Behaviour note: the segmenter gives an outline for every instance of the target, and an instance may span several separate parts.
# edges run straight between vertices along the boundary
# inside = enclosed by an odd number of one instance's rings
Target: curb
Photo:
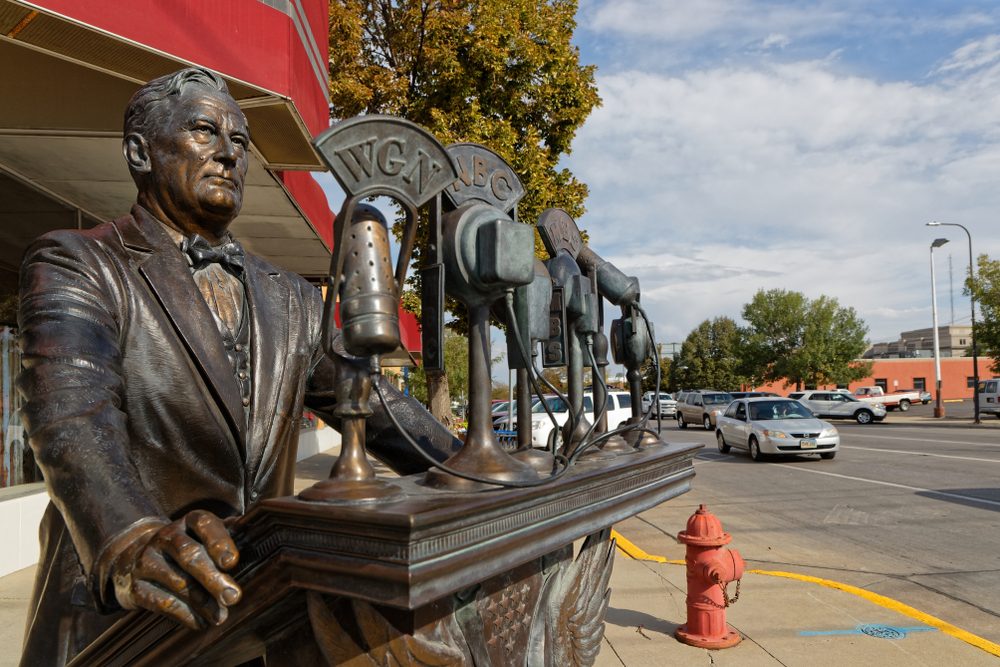
[[[866,590],[842,583],[810,576],[780,571],[746,570],[744,574],[754,574],[792,579],[816,584],[835,589],[861,597],[880,606],[887,608],[936,628],[947,634],[1000,658],[1000,646],[898,601]],[[637,560],[645,560],[668,564],[685,565],[685,560],[670,560],[647,553],[625,538],[616,531],[612,530],[612,538],[616,541],[616,545],[627,557]]]
[[[937,419],[930,417],[897,418],[891,421],[887,419],[880,423],[888,426],[897,425],[915,425],[931,427],[948,428],[959,428],[991,430],[1000,430],[1000,420],[990,415],[981,415],[982,423],[977,425],[971,422],[971,418],[967,421],[964,419],[960,420],[947,418],[941,419]]]

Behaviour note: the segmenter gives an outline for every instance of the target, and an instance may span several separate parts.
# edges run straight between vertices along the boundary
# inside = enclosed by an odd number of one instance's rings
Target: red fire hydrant
[[[737,551],[721,548],[732,541],[731,535],[722,531],[720,521],[703,504],[688,520],[686,531],[678,533],[678,539],[687,545],[686,557],[687,579],[687,623],[675,630],[675,637],[682,643],[703,648],[718,649],[734,646],[740,642],[740,635],[726,624],[726,609],[739,598],[739,581],[746,565]],[[730,599],[727,592],[728,583],[737,581],[736,594]]]

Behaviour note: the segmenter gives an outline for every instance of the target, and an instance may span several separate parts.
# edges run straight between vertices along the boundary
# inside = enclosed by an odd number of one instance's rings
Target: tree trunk
[[[452,414],[450,404],[449,384],[446,372],[442,371],[427,371],[427,384],[429,411],[433,417],[446,426],[451,427]]]

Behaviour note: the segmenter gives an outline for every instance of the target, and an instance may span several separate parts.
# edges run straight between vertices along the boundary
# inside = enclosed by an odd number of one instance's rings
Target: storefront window
[[[20,352],[18,347],[16,329],[6,326],[0,326],[0,398],[2,402],[0,409],[0,488],[41,481],[34,462],[33,454],[27,444],[18,414],[21,403],[21,397],[14,385],[14,381],[20,370]]]

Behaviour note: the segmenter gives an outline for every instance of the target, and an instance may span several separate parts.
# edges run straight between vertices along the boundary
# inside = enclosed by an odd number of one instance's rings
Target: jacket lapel
[[[252,254],[246,253],[246,292],[248,301],[251,330],[251,412],[248,454],[247,455],[248,468],[257,479],[264,472],[262,463],[268,460],[275,445],[271,432],[273,427],[279,393],[287,390],[283,377],[289,345],[288,341],[290,310],[289,290],[280,280],[279,274],[272,273],[269,267]]]
[[[222,410],[245,460],[246,450],[246,425],[240,392],[213,316],[191,276],[189,266],[161,224],[137,205],[132,208],[132,217],[116,221],[124,244],[131,249],[151,253],[139,266],[139,270],[173,323],[202,374],[203,378]]]

